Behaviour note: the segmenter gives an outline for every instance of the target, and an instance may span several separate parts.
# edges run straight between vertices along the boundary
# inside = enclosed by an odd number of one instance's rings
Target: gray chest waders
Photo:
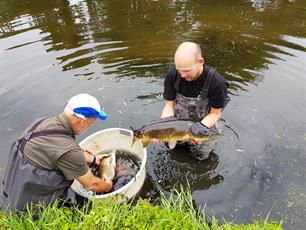
[[[10,152],[9,160],[8,162],[3,180],[3,209],[10,210],[21,210],[25,209],[27,204],[48,203],[52,203],[56,198],[63,199],[67,196],[68,190],[72,182],[65,179],[64,175],[59,170],[45,170],[37,167],[28,162],[24,156],[23,153],[25,145],[29,140],[39,136],[45,136],[57,134],[70,136],[68,131],[60,130],[45,130],[34,132],[37,127],[44,119],[42,119],[33,126],[28,133],[13,143]]]
[[[176,98],[174,101],[174,116],[180,118],[191,119],[195,121],[200,121],[209,113],[208,102],[209,104],[208,92],[211,80],[215,72],[215,68],[210,68],[206,79],[204,85],[200,94],[197,98],[193,98],[184,96],[178,92],[179,90],[179,86],[181,78],[180,76],[175,80],[174,86],[176,90]],[[199,160],[203,160],[208,158],[209,154],[213,149],[217,143],[217,139],[211,141],[205,141],[198,145],[193,145],[186,142],[185,144],[189,150],[189,154],[193,157]],[[219,126],[218,121],[212,128],[216,133],[221,133],[221,130]]]

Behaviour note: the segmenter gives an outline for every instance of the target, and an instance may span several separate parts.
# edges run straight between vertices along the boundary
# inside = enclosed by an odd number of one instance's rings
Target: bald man
[[[161,115],[162,118],[173,116],[180,118],[186,118],[194,120],[196,122],[191,129],[194,133],[199,133],[207,131],[207,129],[211,129],[219,133],[221,132],[218,122],[221,116],[221,112],[229,100],[227,93],[228,84],[220,74],[215,69],[205,65],[205,61],[202,55],[201,49],[198,44],[191,42],[183,42],[177,49],[174,56],[175,68],[170,69],[166,77],[164,84],[164,98],[166,102]],[[207,159],[210,153],[216,145],[217,141],[195,142],[194,139],[182,144],[189,149],[188,153],[193,157],[199,160]]]

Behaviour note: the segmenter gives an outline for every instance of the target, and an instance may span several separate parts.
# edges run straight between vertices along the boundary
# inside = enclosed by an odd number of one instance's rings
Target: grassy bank
[[[9,214],[2,213],[0,220],[0,229],[27,229],[31,230],[36,229],[72,229],[103,229],[107,230],[114,229],[186,229],[229,230],[253,230],[257,229],[272,230],[281,230],[283,229],[279,223],[271,223],[267,221],[256,222],[252,224],[238,225],[234,225],[230,223],[220,224],[213,218],[209,225],[206,221],[204,213],[195,210],[192,204],[192,198],[190,193],[179,192],[178,195],[168,198],[162,197],[159,205],[152,206],[147,200],[139,200],[134,204],[126,203],[118,204],[110,200],[97,201],[93,199],[91,205],[86,205],[81,208],[58,207],[57,203],[51,206],[28,209],[23,215]]]

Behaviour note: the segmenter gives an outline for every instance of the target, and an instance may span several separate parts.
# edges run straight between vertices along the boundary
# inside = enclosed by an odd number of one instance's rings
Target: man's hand
[[[190,144],[194,145],[198,145],[202,143],[204,141],[197,141],[194,139],[189,139],[186,141]]]
[[[154,138],[150,140],[155,143],[161,143],[163,141],[158,140],[160,139]]]
[[[213,131],[206,126],[202,123],[201,122],[197,122],[193,124],[192,125],[190,129],[191,134],[195,137],[194,138],[202,136],[209,136],[213,134]],[[198,145],[202,143],[202,141],[197,141],[194,139],[190,139],[187,141],[191,144]]]
[[[107,192],[111,191],[113,184],[112,182],[102,180],[101,178],[96,177],[92,174],[91,170],[87,170],[89,171],[84,175],[77,178],[76,178],[86,189],[97,192]]]
[[[105,158],[110,157],[111,154],[109,153],[104,153],[106,154],[96,155],[96,159],[95,164],[98,165],[99,165],[100,161]]]
[[[92,166],[95,165],[99,165],[99,164],[102,159],[110,156],[110,152],[108,153],[103,154],[99,155],[95,155],[90,151],[88,150],[84,150],[84,154],[85,156],[86,162]],[[95,162],[92,161],[95,160]]]

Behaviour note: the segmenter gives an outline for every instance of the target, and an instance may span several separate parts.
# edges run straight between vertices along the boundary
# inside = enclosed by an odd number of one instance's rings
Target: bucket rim
[[[89,139],[98,134],[103,133],[109,131],[121,131],[119,130],[124,131],[130,133],[131,138],[133,134],[133,131],[128,129],[120,128],[105,128],[107,129],[103,129],[99,131],[95,132],[92,134],[83,139],[79,144],[80,146]]]

